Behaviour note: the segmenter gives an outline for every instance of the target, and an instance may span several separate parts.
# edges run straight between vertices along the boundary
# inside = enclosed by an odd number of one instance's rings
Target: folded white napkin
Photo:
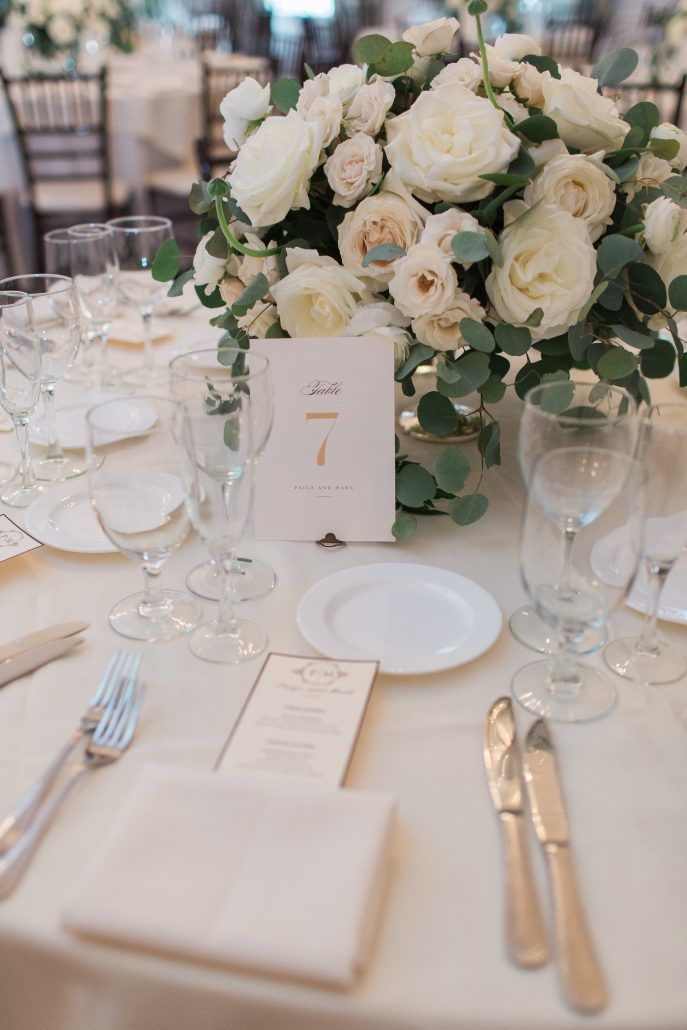
[[[176,954],[251,971],[343,986],[350,985],[369,957],[381,901],[394,808],[392,797],[358,791],[265,786],[217,775],[148,764],[143,771],[115,824],[91,863],[62,919],[70,931],[136,947]]]
[[[113,321],[110,334],[110,341],[115,343],[138,344],[143,344],[143,327],[141,317],[134,313],[130,314],[127,313],[116,317]],[[154,318],[152,324],[154,341],[170,338],[171,332],[167,323]]]

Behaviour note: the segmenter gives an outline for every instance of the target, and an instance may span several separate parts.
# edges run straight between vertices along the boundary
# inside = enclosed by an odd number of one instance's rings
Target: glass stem
[[[168,606],[163,597],[162,590],[159,579],[162,564],[143,563],[142,568],[144,579],[144,587],[143,598],[139,606],[139,612],[142,617],[153,619],[162,615],[166,612]]]
[[[48,445],[46,457],[50,460],[62,460],[64,457],[58,438],[57,424],[54,401],[54,394],[55,384],[45,386],[42,392],[44,408],[45,412],[48,437]]]
[[[235,562],[235,552],[233,551],[228,554],[220,555],[213,555],[219,576],[219,608],[217,621],[221,633],[233,636],[237,635],[237,621],[235,616],[234,595],[234,575],[231,571]]]
[[[579,635],[575,633],[567,626],[563,625],[558,628],[558,653],[554,656],[548,688],[552,695],[559,697],[569,697],[578,693],[580,689],[580,680],[577,663],[573,653],[576,641]]]
[[[563,598],[568,598],[572,597],[571,577],[573,552],[577,534],[577,529],[569,526],[563,531],[562,542],[562,568],[559,587]]]
[[[32,466],[30,457],[28,433],[29,419],[17,418],[14,420],[14,427],[20,454],[20,461],[18,472],[22,489],[27,489],[35,486],[37,481]]]
[[[152,311],[143,311],[142,315],[144,334],[143,368],[151,373],[155,367],[154,344],[153,340],[152,319]]]
[[[663,587],[671,566],[647,561],[646,566],[649,578],[647,602],[647,615],[639,638],[635,647],[637,651],[643,654],[656,654],[659,650],[657,638],[657,621],[659,602]]]

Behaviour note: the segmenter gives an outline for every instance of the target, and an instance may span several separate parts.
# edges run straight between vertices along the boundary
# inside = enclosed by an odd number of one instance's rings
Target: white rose
[[[500,35],[495,41],[494,49],[500,57],[506,60],[520,60],[529,55],[541,56],[542,52],[541,46],[531,37],[524,34],[510,33]]]
[[[509,85],[512,79],[517,75],[520,70],[520,63],[506,58],[498,53],[493,45],[486,44],[485,48],[487,55],[489,82],[498,89],[502,89]],[[479,54],[474,53],[471,55],[475,60],[479,60]]]
[[[387,113],[395,100],[395,90],[392,84],[382,79],[378,79],[360,87],[355,94],[348,108],[345,120],[345,130],[348,136],[352,136],[358,133],[367,133],[373,137],[380,131]]]
[[[335,93],[331,93],[329,80],[326,74],[320,73],[313,79],[306,80],[300,92],[297,104],[296,111],[305,122],[312,122],[321,121],[323,125],[323,134],[322,145],[326,146],[339,134],[343,112],[343,105],[340,97]]]
[[[243,316],[237,319],[239,326],[249,333],[250,336],[256,338],[264,338],[268,330],[279,321],[276,306],[270,302],[259,301]]]
[[[316,264],[303,263],[273,286],[272,290],[282,328],[292,337],[329,337],[347,335],[348,327],[360,304],[368,303],[371,298],[364,286],[354,275],[328,257]]]
[[[381,176],[383,152],[380,146],[366,133],[358,133],[339,144],[324,165],[324,173],[334,193],[333,203],[345,208],[350,208],[363,196],[370,192],[373,185]]]
[[[512,91],[519,99],[523,100],[529,105],[541,108],[544,103],[544,95],[542,85],[542,73],[535,67],[528,63],[524,62],[519,65],[519,70],[511,82],[510,87]]]
[[[226,273],[226,259],[215,257],[207,252],[207,244],[214,233],[210,231],[202,237],[197,246],[193,261],[194,279],[197,286],[205,286],[205,294],[210,295]]]
[[[236,277],[232,276],[228,276],[223,279],[219,285],[220,294],[226,306],[231,307],[242,293],[245,288],[243,282]]]
[[[544,98],[543,113],[555,121],[561,138],[566,144],[587,153],[592,153],[600,150],[611,151],[620,147],[629,127],[622,119],[615,103],[597,92],[597,81],[568,68],[562,68],[560,79],[555,79],[548,70],[542,74],[541,86]]]
[[[345,64],[332,68],[326,75],[329,86],[329,96],[337,95],[345,107],[353,99],[359,88],[363,85],[365,78],[365,69],[353,64]]]
[[[389,283],[389,291],[400,311],[411,318],[417,318],[422,315],[441,313],[450,306],[455,296],[458,284],[456,273],[447,256],[439,248],[425,244],[419,243],[412,246],[405,256],[399,258],[395,264],[393,277]]]
[[[259,121],[270,112],[270,85],[261,86],[254,78],[246,77],[239,85],[227,93],[221,102],[219,110],[224,122],[223,132],[226,145],[231,150],[236,150],[246,142],[250,123]]]
[[[269,116],[241,148],[229,179],[233,197],[255,226],[272,225],[282,220],[290,209],[311,207],[308,192],[311,175],[317,166],[322,145],[324,127],[322,122],[306,123],[293,109],[285,117]]]
[[[394,349],[395,368],[398,369],[405,361],[410,350],[411,338],[407,330],[410,320],[391,304],[386,302],[377,302],[365,307],[360,308],[349,324],[347,332],[351,336],[374,335],[393,339]]]
[[[410,352],[412,339],[410,335],[406,330],[393,326],[387,327],[380,327],[372,331],[370,335],[391,338],[394,345],[394,367],[397,371],[406,361]]]
[[[503,171],[517,154],[520,144],[518,138],[507,129],[502,113],[496,110],[487,99],[477,96],[464,87],[454,83],[449,83],[422,93],[408,111],[387,122],[387,156],[391,165],[412,193],[426,201],[446,200],[455,201],[469,201],[483,198],[493,191],[494,185],[479,178],[484,174]]]
[[[563,155],[549,161],[524,190],[523,198],[528,207],[540,201],[563,208],[585,223],[592,242],[596,241],[612,221],[611,216],[616,200],[615,188],[610,178],[584,155]]]
[[[402,39],[412,44],[419,57],[428,57],[436,54],[449,52],[454,37],[460,26],[456,18],[440,18],[425,24],[412,26],[403,33]]]
[[[644,218],[644,239],[647,245],[654,255],[661,255],[670,250],[673,244],[687,228],[687,210],[681,208],[667,197],[659,197],[645,207]]]
[[[655,269],[663,281],[667,290],[674,279],[679,276],[687,275],[687,234],[683,233],[664,251],[658,255],[649,255],[646,262]],[[657,314],[650,319],[648,324],[651,329],[656,330],[664,327],[665,319],[663,315]]]
[[[420,238],[421,243],[437,247],[446,255],[453,259],[451,244],[456,233],[467,231],[483,234],[484,230],[474,216],[458,208],[451,208],[439,214],[429,215]]]
[[[463,318],[470,318],[481,323],[486,318],[486,312],[479,302],[458,288],[449,308],[438,314],[425,314],[413,320],[412,324],[413,332],[418,340],[439,351],[454,351],[467,344],[460,331],[460,324]]]
[[[557,157],[568,154],[568,150],[560,139],[544,140],[542,143],[535,146],[529,146],[526,150],[535,163],[535,168],[540,168],[550,161]]]
[[[498,100],[499,106],[510,114],[516,124],[522,121],[529,116],[529,112],[527,108],[517,100],[513,94],[506,90],[499,95]]]
[[[456,83],[468,89],[472,92],[477,92],[482,82],[481,66],[469,57],[463,57],[457,61],[446,65],[432,80],[431,89],[435,89],[447,83]]]
[[[383,191],[361,201],[359,205],[345,216],[338,229],[339,245],[342,261],[345,267],[362,278],[374,291],[384,290],[394,272],[394,261],[374,261],[363,269],[362,262],[368,252],[381,244],[390,243],[407,250],[418,241],[423,228],[423,219],[404,198],[393,193]]]
[[[65,15],[57,14],[51,18],[48,27],[49,34],[54,43],[59,47],[67,46],[76,39],[76,28],[73,20]]]
[[[675,140],[679,145],[679,149],[677,155],[669,161],[670,166],[683,171],[687,165],[687,136],[683,130],[670,123],[663,123],[652,129],[650,135],[651,139]]]
[[[241,258],[237,274],[244,284],[248,285],[258,274],[263,273],[271,286],[280,278],[276,254],[265,258],[258,258],[246,255]],[[271,241],[266,247],[264,242],[255,233],[248,232],[245,236],[245,245],[253,250],[264,251],[275,247],[275,241]]]
[[[596,268],[596,254],[585,225],[561,208],[540,204],[515,223],[502,231],[499,241],[503,257],[503,267],[493,266],[486,282],[487,293],[499,318],[507,324],[523,325],[538,307],[544,312],[540,326],[531,329],[534,340],[547,339],[561,334],[577,321],[578,313],[593,291]]]
[[[645,188],[659,186],[672,175],[672,168],[666,160],[655,157],[651,152],[645,152],[640,156],[638,165],[633,179],[621,184],[620,189],[626,193],[628,202],[632,201],[636,193]]]

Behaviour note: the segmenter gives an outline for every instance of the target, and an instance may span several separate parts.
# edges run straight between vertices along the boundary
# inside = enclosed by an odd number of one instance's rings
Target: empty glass
[[[28,437],[29,420],[40,396],[41,380],[41,353],[33,321],[30,299],[26,293],[15,291],[1,291],[0,296],[0,404],[12,420],[20,452],[20,463],[15,476],[0,493],[0,499],[6,504],[16,507],[28,507],[43,491],[43,487],[38,483],[31,464]]]
[[[119,289],[122,300],[137,309],[142,319],[143,329],[143,366],[124,373],[121,378],[127,385],[146,388],[167,382],[169,377],[167,369],[156,366],[152,325],[152,311],[165,295],[169,284],[153,279],[151,269],[157,251],[163,242],[173,236],[172,223],[168,218],[156,216],[132,216],[112,219],[106,224],[114,230],[115,247],[119,263]]]
[[[677,559],[687,548],[687,402],[653,405],[642,424],[639,448],[639,455],[647,480],[647,517],[642,548],[642,564],[647,577],[646,607],[647,615],[641,636],[614,640],[604,650],[604,658],[611,669],[625,678],[650,684],[672,683],[687,671],[687,658],[682,651],[657,636],[657,621],[660,596],[667,577]]]
[[[526,486],[530,486],[534,467],[541,456],[552,449],[573,446],[590,446],[613,450],[632,456],[635,451],[639,427],[636,402],[625,389],[597,382],[574,382],[567,380],[557,380],[544,383],[530,390],[525,398],[518,439],[518,454],[521,473]],[[540,619],[533,605],[525,605],[514,612],[509,621],[510,630],[515,638],[526,647],[544,654],[554,654],[558,646],[550,627]],[[599,649],[606,640],[606,627],[591,628],[586,636],[579,641],[579,654],[587,654]],[[574,534],[567,540],[570,554],[574,546]]]
[[[169,399],[150,397],[113,399],[90,408],[86,417],[87,450],[89,461],[89,486],[92,503],[102,529],[116,547],[142,567],[145,583],[144,591],[127,597],[115,605],[109,616],[109,623],[115,631],[126,637],[152,642],[172,639],[193,629],[202,612],[197,601],[186,593],[161,588],[158,578],[166,559],[182,543],[190,528],[180,470],[186,456],[175,427],[177,405]],[[123,414],[129,426],[129,435],[122,441]]]
[[[80,345],[81,333],[80,304],[75,284],[71,277],[53,274],[33,274],[0,280],[0,289],[16,290],[27,293],[31,299],[32,315],[41,350],[42,383],[41,388],[45,418],[47,449],[45,456],[34,461],[34,470],[40,480],[59,482],[81,475],[86,471],[86,459],[64,453],[59,442],[54,400],[54,394],[57,383],[74,362]]]
[[[192,401],[211,397],[208,386],[211,382],[216,400],[229,403],[236,390],[245,390],[250,394],[254,461],[260,457],[268,439],[273,419],[273,395],[268,359],[261,355],[231,348],[210,348],[181,355],[170,362],[172,394],[179,399]],[[276,584],[275,571],[265,563],[252,558],[237,557],[230,571],[234,572],[233,597],[236,602],[257,599],[269,593]],[[186,585],[195,594],[203,598],[216,601],[220,598],[221,584],[215,561],[211,559],[191,570],[186,579]]]
[[[528,710],[551,719],[568,722],[591,720],[603,715],[615,705],[616,689],[603,675],[578,660],[578,645],[590,628],[602,630],[612,610],[620,603],[633,579],[639,560],[644,513],[642,471],[636,460],[620,452],[590,447],[574,447],[554,450],[541,457],[533,470],[521,546],[521,568],[523,583],[538,615],[556,632],[559,649],[555,656],[526,666],[517,672],[512,683],[513,696]],[[611,534],[623,532],[623,547],[603,549]],[[568,540],[570,533],[575,534],[575,548],[571,555]]]

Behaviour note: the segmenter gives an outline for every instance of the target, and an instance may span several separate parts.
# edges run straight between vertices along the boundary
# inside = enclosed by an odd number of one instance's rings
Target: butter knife
[[[90,623],[82,621],[76,621],[56,625],[28,634],[0,647],[0,663],[41,645],[78,634],[89,628]]]
[[[557,959],[563,992],[570,1007],[579,1012],[589,1014],[601,1011],[607,1005],[607,993],[602,973],[580,899],[570,846],[568,823],[560,783],[556,757],[549,725],[544,719],[539,719],[529,728],[523,759],[524,773],[534,827],[546,855],[554,907]]]
[[[545,964],[549,958],[546,932],[533,877],[527,841],[524,814],[522,769],[512,705],[509,698],[502,697],[493,703],[486,718],[484,733],[484,758],[491,797],[501,825],[505,855],[505,930],[507,951],[511,960],[518,965],[531,968]]]
[[[29,650],[15,655],[0,663],[0,687],[69,652],[83,642],[83,637],[70,636],[66,638],[50,641],[38,647],[33,647]]]

